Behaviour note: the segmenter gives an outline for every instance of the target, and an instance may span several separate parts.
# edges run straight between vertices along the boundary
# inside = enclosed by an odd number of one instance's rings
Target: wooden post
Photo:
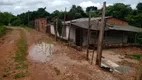
[[[92,59],[91,64],[93,64],[94,58],[95,47],[96,43],[95,45],[96,41],[95,39],[94,41],[94,46],[92,55]],[[99,22],[96,21],[96,25],[97,23],[96,27],[99,26]],[[98,33],[96,30],[96,35],[97,37]]]
[[[57,40],[57,33],[58,21],[58,17],[56,20],[56,26],[54,26],[55,36],[56,42]]]
[[[97,54],[96,65],[100,65],[98,66],[101,67],[101,63],[102,53],[103,42],[104,36],[105,22],[105,14],[106,6],[106,2],[104,2],[103,7],[103,9],[102,16],[100,29],[98,41]]]
[[[123,46],[124,42],[123,44],[124,38],[124,32],[122,32],[122,48]]]
[[[68,42],[70,42],[70,33],[72,24],[72,20],[70,20],[69,30],[68,37]]]
[[[134,43],[137,44],[137,33],[135,33],[135,39]]]
[[[93,64],[94,58],[95,47],[95,43],[96,41],[94,39],[94,45],[92,57],[91,64]]]
[[[91,13],[89,11],[89,15],[88,28],[88,38],[87,42],[88,40],[87,45],[87,58],[85,59],[89,60],[89,49],[90,37],[90,33],[91,21]]]
[[[62,29],[62,33],[61,34],[62,38],[63,38],[65,27],[66,15],[66,9],[65,7],[64,18],[64,23]]]
[[[28,28],[29,26],[29,9],[28,11]]]

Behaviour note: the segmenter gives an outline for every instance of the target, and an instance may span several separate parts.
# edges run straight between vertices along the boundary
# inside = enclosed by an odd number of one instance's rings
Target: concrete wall
[[[126,32],[118,31],[109,31],[107,32],[109,33],[105,32],[106,33],[104,39],[104,43],[107,44],[114,44],[127,43],[128,40],[126,39],[128,39],[127,34]]]
[[[90,44],[94,44],[95,43],[96,45],[97,41],[97,37],[98,37],[96,33],[97,32],[91,31]],[[84,28],[83,33],[83,46],[86,46],[88,42],[88,36],[87,38],[88,34],[88,30],[85,30]]]
[[[124,33],[120,31],[107,31],[106,33],[105,31],[104,40],[104,44],[116,44],[127,43],[128,39],[127,34],[125,31]],[[90,38],[90,44],[95,44],[93,43],[97,44],[98,40],[98,33],[97,33],[93,31]],[[87,44],[87,33],[88,35],[87,30],[83,30],[83,46],[86,46]],[[123,35],[123,40],[122,38]]]
[[[72,27],[70,33],[70,39],[74,40],[72,41],[75,42],[75,29],[76,28]],[[65,29],[64,29],[66,33],[65,32],[66,36],[63,37],[63,39],[68,40],[69,28],[69,26],[65,26]],[[55,25],[50,25],[51,33],[53,35],[55,35],[54,26]],[[57,34],[59,38],[59,33],[57,33]]]

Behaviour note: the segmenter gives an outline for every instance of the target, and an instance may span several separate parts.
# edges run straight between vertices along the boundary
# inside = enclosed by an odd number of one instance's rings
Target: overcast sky
[[[131,8],[135,8],[137,4],[137,3],[142,2],[142,0],[0,0],[0,11],[5,12],[10,12],[16,15],[29,10],[31,11],[36,10],[41,7],[45,7],[47,8],[46,10],[51,13],[52,12],[55,10],[61,10],[63,11],[65,7],[69,10],[73,4],[82,6],[84,10],[87,6],[98,6],[96,7],[101,8],[102,6],[103,1],[106,1],[107,3],[107,5],[111,5],[115,3],[122,3],[129,4],[133,7]]]

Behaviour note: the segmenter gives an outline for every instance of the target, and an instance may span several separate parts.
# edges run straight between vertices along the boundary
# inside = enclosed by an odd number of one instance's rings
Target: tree
[[[58,17],[63,20],[64,16],[64,12],[61,11],[61,12],[57,10],[56,9],[53,13],[52,11],[51,17],[53,18],[54,17]]]
[[[19,19],[14,20],[11,24],[13,26],[18,26],[22,25],[21,20]]]
[[[136,5],[137,10],[142,11],[142,3],[138,3],[137,7]]]
[[[7,25],[13,21],[13,20],[17,17],[12,14],[7,12],[0,12],[0,24],[3,25]]]
[[[117,3],[112,6],[108,6],[106,12],[107,17],[108,16],[112,16],[117,18],[125,20],[125,16],[126,18],[130,13],[131,15],[132,9],[130,6],[131,5],[126,5],[122,3]]]
[[[87,16],[83,10],[82,7],[74,5],[73,5],[69,12],[72,16],[73,14],[73,19],[75,19],[83,17],[87,17]]]
[[[50,12],[49,14],[46,10],[46,6],[45,8],[38,8],[38,10],[36,11],[30,11],[23,13],[19,14],[17,17],[21,20],[22,24],[23,24],[27,26],[28,24],[28,17],[30,21],[32,21],[36,19],[37,18],[49,18],[50,16]]]
[[[97,7],[91,6],[89,7],[87,7],[86,10],[87,13],[91,11],[91,12],[95,12],[99,9]]]

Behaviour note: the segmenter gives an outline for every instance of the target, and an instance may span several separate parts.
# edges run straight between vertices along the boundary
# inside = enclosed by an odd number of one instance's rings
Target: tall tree
[[[125,20],[125,17],[129,15],[130,13],[131,15],[132,9],[130,6],[131,5],[126,5],[122,3],[117,3],[111,6],[108,6],[107,9],[106,14],[107,16],[111,16]]]
[[[137,10],[142,11],[142,3],[138,3],[137,7],[136,5],[137,9]]]
[[[73,5],[69,12],[71,14],[72,14],[74,19],[80,18],[83,17],[87,17],[87,16],[83,10],[82,7],[74,5]]]
[[[86,10],[87,13],[91,11],[91,12],[95,12],[99,9],[98,8],[94,6],[89,6],[91,7],[87,7]]]

